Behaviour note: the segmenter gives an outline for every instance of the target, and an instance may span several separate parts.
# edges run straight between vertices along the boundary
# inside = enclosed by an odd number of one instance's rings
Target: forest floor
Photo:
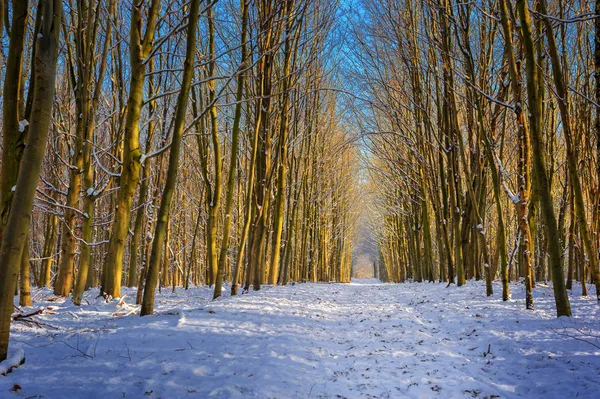
[[[172,293],[170,289],[157,296],[156,315],[140,318],[133,304],[136,290],[128,290],[122,305],[97,298],[98,291],[90,291],[79,308],[45,290],[36,293],[36,308],[21,310],[26,313],[43,306],[49,312],[31,317],[39,323],[13,322],[10,352],[24,348],[27,362],[6,377],[0,377],[0,398],[411,398],[593,398],[600,390],[600,306],[595,303],[594,288],[590,287],[590,297],[581,298],[579,285],[572,293],[571,304],[575,317],[556,319],[551,287],[537,285],[535,312],[525,311],[522,286],[512,284],[513,299],[507,303],[499,300],[500,284],[494,284],[495,296],[486,299],[483,282],[469,282],[463,287],[429,283],[379,284],[374,281],[360,281],[350,284],[299,284],[282,287],[265,287],[260,291],[210,302],[211,292],[207,287]]]

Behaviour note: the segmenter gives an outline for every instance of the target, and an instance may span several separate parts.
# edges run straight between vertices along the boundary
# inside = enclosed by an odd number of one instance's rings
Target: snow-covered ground
[[[12,325],[11,352],[24,348],[27,362],[6,377],[0,377],[0,398],[430,398],[595,398],[600,390],[600,306],[596,304],[592,286],[589,298],[579,298],[580,286],[572,292],[573,319],[555,319],[551,289],[543,286],[536,287],[536,312],[525,311],[522,286],[512,285],[513,300],[504,304],[499,298],[500,286],[495,284],[496,296],[486,299],[483,282],[470,282],[462,288],[426,283],[383,285],[370,280],[347,284],[300,284],[284,287],[269,287],[237,297],[224,297],[212,303],[210,289],[200,288],[158,294],[156,315],[140,318],[137,313],[123,316],[133,310],[134,291],[129,291],[124,304],[104,303],[95,290],[87,294],[80,309],[63,300],[55,301],[48,291],[38,292],[36,306],[51,307],[53,313],[33,316],[40,326],[18,322]]]

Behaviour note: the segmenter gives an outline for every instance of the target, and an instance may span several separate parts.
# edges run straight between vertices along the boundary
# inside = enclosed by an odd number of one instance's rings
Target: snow
[[[56,299],[48,289],[37,293],[35,306],[52,307],[51,311],[34,317],[42,326],[16,322],[12,326],[10,352],[25,349],[28,362],[0,380],[0,397],[89,398],[497,398],[593,398],[600,388],[600,311],[592,285],[589,298],[580,297],[581,288],[577,285],[570,296],[574,317],[556,319],[551,287],[540,284],[534,289],[536,311],[525,311],[523,286],[511,283],[513,301],[501,302],[501,285],[494,282],[495,296],[486,298],[484,282],[469,281],[463,288],[436,283],[380,284],[374,279],[345,284],[299,284],[282,287],[265,287],[257,292],[211,301],[212,293],[208,287],[172,292],[168,287],[158,294],[155,315],[140,318],[134,304],[135,289],[126,289],[123,304],[105,303],[96,290],[86,293],[81,307],[74,306],[69,299]],[[21,388],[18,393],[8,392],[17,384]]]
[[[10,354],[8,358],[0,363],[0,374],[4,376],[14,369],[18,367],[25,362],[25,353],[23,349],[17,349],[14,353]]]
[[[25,129],[29,124],[29,122],[28,121],[24,119],[19,122],[19,126],[18,129],[20,133],[22,133],[26,130]]]

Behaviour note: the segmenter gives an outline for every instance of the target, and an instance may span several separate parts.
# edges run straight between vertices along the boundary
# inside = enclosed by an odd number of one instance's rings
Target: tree
[[[22,167],[18,175],[13,199],[0,250],[0,360],[5,360],[7,356],[11,317],[13,309],[13,296],[23,251],[26,244],[35,192],[44,154],[51,121],[51,112],[54,97],[59,34],[61,21],[61,2],[57,0],[40,0],[38,11],[43,17],[40,31],[36,39],[36,53],[33,66],[35,75],[33,94],[31,117],[27,139],[21,162]]]
[[[131,205],[139,180],[142,154],[139,147],[139,122],[142,104],[147,57],[151,55],[160,5],[160,0],[152,0],[148,8],[144,33],[142,30],[145,1],[132,5],[129,43],[130,51],[130,76],[129,97],[127,101],[126,116],[124,131],[123,163],[119,177],[120,185],[116,202],[116,209],[115,222],[112,226],[107,255],[104,264],[105,279],[102,286],[102,291],[108,296],[116,298],[121,296],[121,289],[123,264],[126,240],[130,221]]]
[[[516,6],[519,14],[525,54],[527,77],[527,91],[529,103],[529,116],[531,131],[531,143],[533,163],[535,168],[536,180],[546,231],[546,237],[549,242],[549,249],[553,280],[553,285],[558,316],[571,316],[571,311],[563,276],[562,259],[560,253],[560,246],[557,223],[549,184],[547,167],[542,145],[542,140],[540,128],[541,108],[538,92],[539,78],[534,56],[533,40],[531,34],[529,10],[524,0],[518,0]]]
[[[194,65],[194,58],[196,47],[196,31],[200,10],[200,0],[192,0],[190,8],[187,26],[187,33],[186,54],[184,64],[181,90],[178,96],[174,129],[170,150],[167,177],[163,191],[152,247],[152,251],[147,274],[141,311],[140,316],[148,315],[153,313],[155,291],[158,280],[158,272],[163,250],[164,238],[166,233],[171,203],[179,167],[179,158],[182,139]]]

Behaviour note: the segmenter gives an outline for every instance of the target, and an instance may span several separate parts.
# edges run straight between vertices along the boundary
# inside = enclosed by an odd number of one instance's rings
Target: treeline
[[[142,304],[141,315],[152,314],[155,290],[206,284],[214,287],[214,298],[221,295],[224,281],[230,283],[233,296],[240,288],[259,290],[262,284],[285,284],[291,281],[349,281],[355,221],[357,149],[349,143],[348,132],[338,120],[337,92],[327,89],[335,84],[334,48],[327,44],[337,12],[337,2],[314,0],[191,0],[122,2],[113,0],[0,0],[3,33],[2,160],[0,191],[2,245],[0,251],[0,360],[6,358],[15,289],[23,306],[31,305],[31,286],[52,288],[57,296],[70,296],[78,306],[85,290],[97,286],[106,298],[120,297],[122,286],[137,287],[137,302]]]
[[[502,299],[510,299],[509,281],[522,279],[526,288],[526,308],[534,308],[533,288],[538,281],[552,280],[558,316],[571,314],[567,292],[576,280],[582,284],[583,295],[587,295],[586,283],[594,283],[600,300],[600,275],[598,269],[600,214],[600,120],[597,108],[600,101],[600,3],[576,0],[478,0],[471,2],[448,0],[386,0],[378,2],[359,1],[362,14],[353,23],[354,57],[358,66],[351,77],[365,88],[357,114],[371,155],[370,170],[372,188],[377,198],[376,228],[381,256],[379,275],[387,281],[444,281],[463,285],[467,279],[485,279],[488,295],[492,295],[492,280],[502,280]]]

